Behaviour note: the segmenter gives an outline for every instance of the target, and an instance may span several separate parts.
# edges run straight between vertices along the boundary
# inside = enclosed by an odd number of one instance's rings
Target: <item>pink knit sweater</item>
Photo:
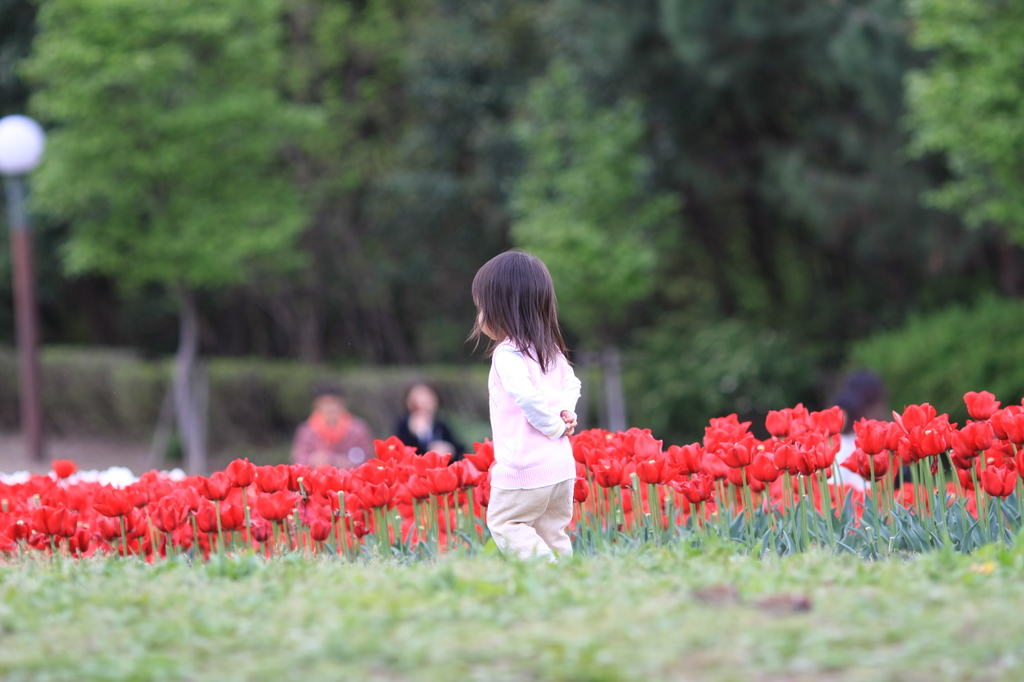
[[[565,409],[574,413],[581,386],[564,356],[559,356],[547,373],[542,372],[539,363],[528,355],[518,352],[510,341],[504,341],[497,346],[493,355],[489,379],[490,416],[496,461],[491,471],[491,485],[504,490],[533,489],[556,484],[575,477],[576,470],[569,439],[563,436],[566,427],[559,413]]]

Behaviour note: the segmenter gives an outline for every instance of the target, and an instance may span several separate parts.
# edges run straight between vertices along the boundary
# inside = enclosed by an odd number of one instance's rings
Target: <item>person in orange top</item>
[[[347,409],[344,397],[340,387],[332,383],[321,383],[316,386],[313,393],[313,411],[311,416],[297,428],[291,454],[292,463],[314,466],[327,465],[348,469],[358,466],[374,455],[373,437],[367,424],[350,413]]]

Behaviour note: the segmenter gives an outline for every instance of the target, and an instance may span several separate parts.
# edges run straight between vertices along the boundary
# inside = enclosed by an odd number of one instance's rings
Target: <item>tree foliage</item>
[[[941,411],[948,411],[952,420],[964,424],[968,417],[962,395],[969,391],[986,390],[994,393],[1007,405],[1017,402],[1024,393],[1024,369],[1019,360],[1024,350],[1024,301],[987,296],[971,307],[956,306],[928,315],[912,316],[903,327],[860,340],[851,348],[850,363],[852,367],[866,367],[878,372],[888,385],[892,406],[896,409],[918,402],[923,394]]]
[[[649,193],[645,185],[651,168],[642,150],[645,133],[639,104],[629,99],[610,107],[594,107],[569,66],[556,62],[548,75],[535,83],[528,94],[526,110],[518,126],[526,161],[511,203],[518,217],[511,230],[513,240],[545,261],[551,271],[562,306],[561,315],[579,334],[608,333],[610,325],[621,322],[630,305],[648,296],[654,288],[659,249],[666,246],[667,223],[677,217],[678,197],[668,193]]]
[[[1024,190],[1020,181],[1024,160],[1024,32],[1024,7],[1020,3],[979,0],[915,0],[909,4],[915,23],[912,44],[933,54],[927,66],[908,75],[908,98],[914,134],[913,150],[918,154],[939,153],[947,156],[953,177],[929,194],[934,205],[960,213],[968,225],[977,226],[993,223],[1008,228],[1015,241],[1024,244]]]
[[[994,229],[964,231],[959,215],[922,206],[920,196],[954,176],[935,197],[975,222],[1011,222],[1018,191],[1012,185],[1016,108],[1016,10],[1008,3],[919,1],[883,0],[282,0],[146,3],[123,0],[42,0],[34,54],[24,70],[34,80],[36,111],[52,125],[52,153],[36,179],[45,326],[51,340],[136,345],[154,353],[169,351],[175,302],[153,282],[179,276],[193,285],[217,287],[198,298],[204,344],[212,352],[382,363],[463,360],[473,309],[468,287],[479,264],[516,242],[546,258],[556,279],[573,346],[593,337],[650,350],[629,356],[639,376],[704,377],[711,346],[753,336],[770,352],[787,352],[835,370],[852,340],[899,324],[910,312],[934,310],[996,288],[1011,294],[1024,292],[1024,259]],[[773,381],[784,404],[806,397],[804,369],[771,373],[765,349],[734,395],[679,391],[647,409],[676,424],[735,405],[762,405]],[[919,159],[907,160],[906,73],[924,67],[910,80],[912,92],[932,98],[910,113]],[[48,264],[59,247],[74,270],[107,273],[69,280]],[[306,267],[291,268],[294,242]],[[15,30],[24,46],[36,27]],[[135,288],[115,294],[114,278]]]
[[[99,272],[131,287],[154,283],[195,289],[236,284],[252,277],[256,268],[287,264],[292,242],[304,224],[298,193],[279,161],[282,147],[306,122],[301,112],[283,102],[273,83],[281,68],[279,6],[275,0],[162,3],[139,3],[128,0],[48,0],[39,11],[40,34],[25,70],[38,86],[33,102],[34,112],[52,127],[46,158],[34,181],[36,208],[73,226],[63,252],[69,273]]]

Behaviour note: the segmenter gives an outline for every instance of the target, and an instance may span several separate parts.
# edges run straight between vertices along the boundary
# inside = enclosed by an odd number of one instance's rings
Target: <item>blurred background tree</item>
[[[54,0],[43,5],[39,17],[40,36],[25,69],[37,89],[32,100],[34,112],[52,127],[45,165],[35,177],[33,202],[39,212],[68,224],[62,255],[68,275],[97,272],[129,290],[158,285],[178,303],[179,337],[174,393],[178,426],[192,472],[205,467],[203,419],[196,408],[194,365],[199,348],[197,292],[239,284],[258,277],[261,271],[295,267],[292,244],[304,224],[303,206],[280,156],[287,141],[316,117],[286,104],[272,85],[281,68],[279,6],[276,0],[196,2],[185,5],[140,4],[127,0],[94,3],[77,0]]]
[[[38,5],[0,1],[0,92],[4,112],[22,110],[28,92],[53,133],[52,153],[36,179],[44,334],[49,343],[128,346],[154,357],[174,351],[179,303],[170,287],[145,285],[188,270],[173,255],[193,240],[149,240],[153,224],[206,226],[230,242],[196,258],[195,300],[199,345],[209,354],[374,365],[468,362],[471,352],[462,344],[474,315],[468,287],[478,266],[503,248],[520,244],[546,259],[556,280],[572,347],[611,344],[622,348],[630,425],[653,426],[667,439],[696,438],[706,418],[731,410],[749,418],[786,403],[823,404],[838,372],[863,363],[883,371],[896,396],[928,400],[892,344],[869,345],[921,320],[1024,291],[1022,251],[1005,235],[1018,233],[1016,169],[1020,10],[1008,3],[878,0],[288,0],[146,8],[120,0],[42,0]],[[173,212],[155,208],[151,184],[159,170],[201,196],[190,202],[182,190]],[[157,268],[116,261],[144,247],[167,256],[159,277],[138,275]],[[186,153],[206,159],[193,175],[160,170]],[[209,253],[246,252],[245,267],[209,267]],[[48,104],[54,82],[84,98]],[[77,269],[74,278],[56,266],[60,253]],[[0,321],[10,319],[9,296],[0,296]],[[85,248],[90,233],[116,235]]]
[[[1021,182],[1021,169],[1024,165],[1024,35],[1024,6],[1018,3],[998,3],[975,0],[919,0],[909,4],[916,26],[912,45],[934,55],[926,67],[908,74],[908,99],[914,135],[913,149],[918,155],[945,154],[952,177],[928,193],[932,205],[958,212],[969,226],[999,225],[1005,227],[1014,241],[1024,244],[1024,187]]]
[[[628,428],[618,345],[626,338],[628,310],[654,291],[659,249],[670,249],[673,233],[665,229],[678,214],[677,195],[644,191],[650,166],[641,149],[645,133],[639,104],[628,100],[600,109],[591,104],[572,68],[556,61],[549,72],[530,88],[518,132],[525,155],[524,167],[511,199],[515,219],[510,232],[515,243],[544,260],[552,274],[560,304],[560,316],[577,335],[585,365],[599,348],[605,386],[606,424],[613,430]]]

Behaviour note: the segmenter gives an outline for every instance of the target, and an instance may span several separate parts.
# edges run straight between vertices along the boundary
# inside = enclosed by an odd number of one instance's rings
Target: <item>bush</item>
[[[897,409],[911,403],[930,402],[941,412],[948,412],[953,420],[963,423],[967,416],[962,397],[966,391],[990,390],[1005,404],[1019,401],[1024,390],[1024,301],[986,297],[971,308],[955,306],[931,315],[912,317],[903,328],[871,336],[853,345],[849,357],[850,368],[869,368],[879,373],[888,387],[892,406]]]
[[[340,369],[326,365],[310,365],[297,362],[218,358],[207,361],[210,388],[209,435],[212,449],[278,443],[291,437],[296,426],[309,415],[311,390],[316,383],[327,379],[336,381],[344,388],[351,411],[368,422],[376,437],[391,435],[396,417],[403,411],[402,399],[406,387],[415,380],[428,380],[439,392],[446,416],[451,415],[457,423],[475,425],[487,419],[486,368],[449,366]],[[148,439],[153,433],[172,372],[171,360],[145,361],[129,351],[68,348],[45,348],[41,355],[44,413],[47,431],[64,435],[107,436],[133,440]],[[0,429],[18,427],[17,362],[13,350],[0,347]],[[479,433],[460,435],[465,438],[479,437]]]
[[[635,348],[630,354],[625,378],[631,425],[648,427],[667,442],[680,443],[699,441],[710,418],[735,413],[760,425],[768,410],[812,399],[815,370],[807,356],[786,334],[732,319],[710,323],[694,321],[681,315],[673,317],[642,333]]]

